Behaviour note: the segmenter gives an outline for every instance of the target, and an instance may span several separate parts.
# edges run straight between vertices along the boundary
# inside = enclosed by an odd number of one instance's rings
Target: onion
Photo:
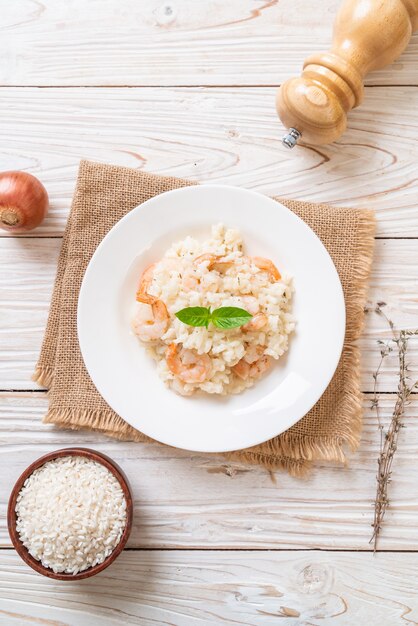
[[[25,172],[17,171],[8,171],[0,173],[0,227],[10,231],[21,232],[33,229],[41,223],[46,215],[49,203],[47,191],[40,181],[32,175]]]

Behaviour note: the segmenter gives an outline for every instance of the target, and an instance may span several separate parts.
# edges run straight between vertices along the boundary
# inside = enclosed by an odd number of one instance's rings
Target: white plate
[[[127,422],[147,435],[166,444],[195,451],[216,452],[240,449],[263,442],[283,432],[304,416],[324,392],[332,377],[340,358],[345,332],[345,306],[340,280],[329,254],[312,230],[286,207],[267,197],[251,191],[222,185],[201,185],[174,190],[157,196],[137,207],[116,224],[97,248],[86,271],[79,296],[78,313],[78,334],[85,365],[95,385],[108,404]],[[247,253],[271,258],[279,268],[293,275],[295,290],[293,310],[297,325],[296,331],[290,338],[289,352],[252,388],[239,395],[225,398],[207,395],[183,398],[167,388],[158,376],[153,362],[130,329],[136,289],[142,269],[162,256],[171,243],[189,234],[200,237],[209,234],[211,225],[219,222],[241,231]]]

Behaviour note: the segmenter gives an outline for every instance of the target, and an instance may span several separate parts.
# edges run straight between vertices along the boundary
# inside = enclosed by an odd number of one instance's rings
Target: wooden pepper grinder
[[[276,103],[278,115],[289,130],[282,141],[285,146],[293,149],[301,135],[305,143],[317,145],[331,143],[341,136],[345,130],[347,122],[347,113],[362,102],[364,89],[363,81],[368,72],[382,68],[397,59],[406,47],[412,34],[418,27],[418,0],[344,0],[335,21],[332,46],[329,52],[315,54],[306,59],[301,77],[293,78],[285,82],[278,90]]]

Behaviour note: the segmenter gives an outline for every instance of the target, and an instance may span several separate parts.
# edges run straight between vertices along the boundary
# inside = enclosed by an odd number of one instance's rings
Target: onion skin
[[[17,233],[31,230],[35,228],[42,222],[46,215],[48,210],[49,202],[47,191],[40,181],[35,177],[28,173],[19,171],[0,172],[0,228]]]

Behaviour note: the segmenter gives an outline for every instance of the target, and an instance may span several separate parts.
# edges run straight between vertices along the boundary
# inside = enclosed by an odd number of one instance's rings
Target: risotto
[[[239,232],[220,224],[212,227],[210,238],[202,242],[190,236],[175,243],[167,250],[162,259],[146,269],[141,278],[138,288],[136,310],[131,324],[134,332],[156,362],[159,375],[171,389],[188,397],[199,390],[211,394],[236,394],[253,385],[288,350],[289,336],[296,326],[291,314],[292,278],[278,270],[270,259],[247,256],[244,252],[242,239]],[[180,320],[175,314],[189,307],[205,307],[211,311],[227,307],[243,310],[249,318],[237,328],[220,328],[210,322],[205,326],[193,326]]]

